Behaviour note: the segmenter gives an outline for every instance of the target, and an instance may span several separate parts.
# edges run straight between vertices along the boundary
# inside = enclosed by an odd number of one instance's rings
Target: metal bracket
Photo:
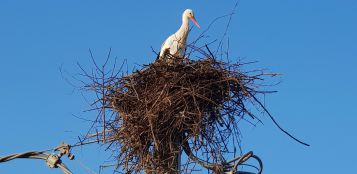
[[[68,155],[66,156],[71,160],[75,159],[74,158],[74,156],[71,152],[70,154],[70,146],[67,144],[62,142],[62,143],[53,150],[61,152],[58,154],[59,156],[60,157],[64,155]]]
[[[57,168],[57,164],[60,164],[61,162],[61,161],[58,155],[54,154],[50,154],[46,160],[46,163],[49,168]]]

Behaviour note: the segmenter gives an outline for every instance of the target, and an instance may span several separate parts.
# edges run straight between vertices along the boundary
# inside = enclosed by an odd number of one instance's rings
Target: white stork
[[[188,36],[189,30],[189,18],[199,29],[200,27],[195,18],[194,15],[193,11],[191,9],[187,9],[183,12],[182,17],[182,24],[178,31],[167,38],[164,42],[161,47],[160,53],[158,59],[163,59],[167,53],[169,53],[174,56],[177,57],[182,57],[184,53],[186,46],[186,41]]]

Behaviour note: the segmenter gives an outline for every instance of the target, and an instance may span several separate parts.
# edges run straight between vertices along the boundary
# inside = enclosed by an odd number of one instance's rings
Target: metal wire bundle
[[[32,151],[4,156],[5,157],[0,157],[0,163],[7,162],[18,158],[37,159],[41,159],[45,161],[49,168],[60,168],[63,172],[65,174],[73,174],[61,160],[62,155],[67,155],[71,161],[72,160],[74,159],[74,155],[70,153],[70,146],[67,144],[61,143],[59,146],[53,149],[55,151],[59,151],[59,153],[58,154],[48,153],[46,152],[50,150],[42,151]]]

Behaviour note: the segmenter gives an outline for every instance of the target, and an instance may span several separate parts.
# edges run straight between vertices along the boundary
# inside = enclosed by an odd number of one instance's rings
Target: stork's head
[[[195,18],[194,15],[193,11],[190,9],[186,9],[183,14],[183,17],[191,19],[192,23],[193,22],[199,29],[200,27]]]

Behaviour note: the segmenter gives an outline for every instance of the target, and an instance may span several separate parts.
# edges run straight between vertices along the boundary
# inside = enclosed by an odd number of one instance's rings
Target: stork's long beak
[[[199,28],[200,28],[200,25],[199,25],[194,17],[190,18],[195,25]]]

